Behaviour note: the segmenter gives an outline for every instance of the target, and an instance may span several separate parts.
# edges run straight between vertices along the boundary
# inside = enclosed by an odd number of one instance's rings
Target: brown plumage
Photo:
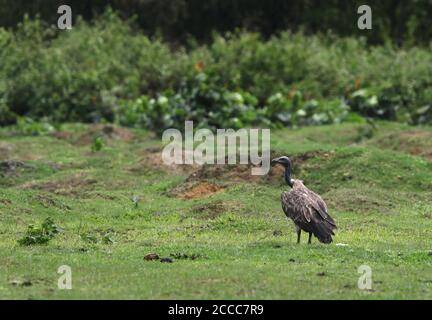
[[[328,213],[327,206],[320,196],[307,188],[301,180],[297,180],[291,179],[291,162],[288,157],[281,157],[272,160],[272,165],[279,164],[285,167],[285,179],[288,185],[292,186],[292,190],[281,194],[282,207],[287,217],[291,218],[295,224],[298,236],[297,242],[300,243],[301,230],[309,233],[309,239],[308,243],[311,243],[311,238],[312,234],[316,236],[321,243],[332,243],[333,230],[337,228],[335,223]]]

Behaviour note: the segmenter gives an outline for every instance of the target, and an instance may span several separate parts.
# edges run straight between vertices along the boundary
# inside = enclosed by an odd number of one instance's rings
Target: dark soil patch
[[[158,254],[154,253],[150,253],[144,256],[144,260],[148,261],[159,260],[160,258]]]
[[[10,280],[9,284],[13,286],[24,287],[28,287],[33,285],[32,281],[27,279],[25,280],[14,279],[16,280]]]
[[[164,257],[160,259],[160,262],[163,263],[173,263],[174,261],[172,258],[168,257]]]
[[[7,205],[11,205],[12,203],[12,201],[8,199],[0,199],[0,204]]]
[[[373,193],[373,194],[365,192],[359,192],[359,190],[351,189],[337,189],[326,195],[326,201],[329,208],[334,208],[340,211],[363,212],[390,212],[395,206],[392,200],[384,195]]]
[[[228,182],[246,182],[278,184],[283,183],[284,169],[279,165],[271,167],[267,175],[252,175],[251,171],[254,165],[250,164],[232,164],[219,165],[204,165],[194,172],[189,175],[187,182],[209,180],[222,180]],[[332,156],[332,153],[328,152],[309,152],[295,155],[290,157],[293,164],[293,172],[298,174],[305,163],[311,159],[315,158]],[[271,159],[284,155],[281,153],[271,152]]]
[[[49,192],[60,195],[69,196],[80,196],[86,191],[92,190],[97,181],[93,179],[85,177],[81,174],[75,174],[74,176],[65,178],[64,180],[60,180],[43,182],[33,182],[27,183],[22,186],[25,189],[29,188],[32,189],[41,190]]]
[[[41,194],[39,194],[33,197],[35,201],[36,201],[46,208],[49,208],[54,207],[63,210],[72,210],[70,209],[72,208],[65,204],[60,201],[53,198],[47,195]]]
[[[142,157],[138,163],[128,169],[130,171],[134,173],[144,173],[150,170],[156,170],[161,171],[167,174],[174,175],[188,175],[196,171],[200,167],[199,165],[173,164],[168,165],[163,162],[162,157],[162,149],[156,148],[148,148],[142,153]]]
[[[205,198],[211,196],[224,190],[224,187],[214,184],[207,182],[201,182],[199,183],[195,183],[182,185],[183,190],[178,192],[174,192],[174,194],[177,198],[186,199]]]
[[[232,165],[228,164],[224,165],[220,164],[212,165],[206,165],[208,164],[202,166],[196,171],[190,174],[187,181],[199,181],[212,179],[223,180],[233,182],[240,182],[244,181],[251,182],[257,182],[261,180],[263,176],[255,176],[251,174],[252,165],[246,165],[236,164]]]
[[[25,172],[33,169],[33,167],[21,161],[11,160],[0,161],[0,177],[17,177],[21,176],[21,174]]]
[[[110,195],[98,192],[87,192],[86,195],[90,198],[98,198],[108,200],[116,200],[117,198],[117,197]]]
[[[281,230],[274,230],[273,232],[273,236],[278,237],[282,236],[283,234]]]
[[[278,185],[283,184],[284,169],[280,166],[271,167],[267,175],[252,175],[251,171],[254,166],[251,164],[219,164],[211,165],[205,164],[194,170],[191,167],[187,170],[192,170],[185,182],[177,186],[165,194],[169,196],[175,196],[179,198],[188,199],[207,197],[224,190],[228,185],[242,182],[272,184]],[[310,152],[296,155],[291,157],[293,164],[295,173],[298,174],[305,163],[311,159],[318,157],[330,157],[335,153],[327,152]],[[178,172],[180,165],[173,165],[171,172]],[[271,152],[271,159],[283,155],[279,153]],[[158,159],[157,163],[160,167],[161,158],[159,151],[157,154]],[[217,207],[214,211],[217,213]],[[147,160],[147,164],[151,163]],[[214,181],[218,181],[217,185]],[[187,171],[183,171],[185,174]]]
[[[60,140],[64,140],[71,141],[73,140],[73,136],[74,136],[73,132],[67,131],[57,131],[53,132],[49,135]]]
[[[175,164],[167,165],[162,160],[162,150],[157,148],[152,148],[144,151],[142,159],[135,165],[127,169],[134,173],[144,173],[150,170],[158,170],[168,174],[179,175],[189,175],[185,183],[172,190],[171,194],[177,195],[182,191],[192,189],[196,182],[212,184],[207,181],[223,181],[224,184],[244,182],[279,184],[283,184],[283,179],[284,169],[280,166],[271,167],[267,175],[252,175],[253,164],[228,164],[228,157],[225,158],[225,164],[215,164],[193,165]],[[311,159],[319,157],[330,157],[333,153],[321,151],[323,152],[309,152],[291,156],[294,173],[299,173],[303,164]],[[283,155],[283,153],[271,151],[271,159]],[[193,194],[186,194],[185,197],[194,198]],[[199,193],[200,189],[192,191]],[[208,189],[208,185],[204,187]],[[213,189],[210,193],[214,193]]]
[[[192,211],[198,218],[207,219],[214,219],[220,216],[229,211],[238,210],[241,206],[241,204],[232,202],[226,202],[219,200],[206,204],[198,205],[192,207]]]
[[[10,155],[13,149],[13,147],[11,144],[3,143],[5,142],[0,142],[0,160],[9,159],[10,157]]]
[[[397,151],[399,151],[413,155],[424,157],[428,160],[432,161],[432,132],[427,131],[413,130],[397,133],[393,133],[385,136],[377,140],[375,143],[379,146]]]
[[[170,256],[171,257],[177,260],[194,260],[199,259],[206,258],[206,257],[200,254],[196,254],[192,253],[193,254],[187,253],[171,253]]]

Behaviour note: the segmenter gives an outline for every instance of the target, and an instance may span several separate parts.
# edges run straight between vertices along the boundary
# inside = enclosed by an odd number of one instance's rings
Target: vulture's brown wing
[[[332,242],[332,235],[334,235],[333,230],[337,228],[332,218],[328,215],[326,206],[323,200],[318,195],[307,189],[294,189],[289,192],[283,192],[281,196],[283,210],[287,216],[291,218],[298,227],[307,232],[312,232],[321,242],[326,243]]]
[[[328,210],[326,204],[322,198],[317,194],[311,190],[307,189],[306,192],[307,193],[307,197],[310,201],[311,205],[321,217],[336,229],[336,225],[334,221],[328,213]]]

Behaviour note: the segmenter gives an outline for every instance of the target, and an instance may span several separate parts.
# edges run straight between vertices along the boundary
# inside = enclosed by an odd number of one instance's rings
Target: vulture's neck
[[[293,186],[293,180],[291,178],[291,166],[289,163],[285,168],[285,180],[288,185],[292,188]]]

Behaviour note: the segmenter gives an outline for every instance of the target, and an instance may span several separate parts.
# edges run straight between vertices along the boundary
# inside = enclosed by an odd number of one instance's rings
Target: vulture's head
[[[271,160],[271,165],[273,166],[279,164],[286,168],[291,168],[291,161],[287,156],[283,156]]]
[[[284,167],[285,169],[285,180],[290,187],[293,187],[294,183],[294,181],[295,180],[291,179],[291,167],[292,169],[291,161],[287,156],[284,156],[273,159],[271,162],[271,165],[274,166],[278,164]]]

